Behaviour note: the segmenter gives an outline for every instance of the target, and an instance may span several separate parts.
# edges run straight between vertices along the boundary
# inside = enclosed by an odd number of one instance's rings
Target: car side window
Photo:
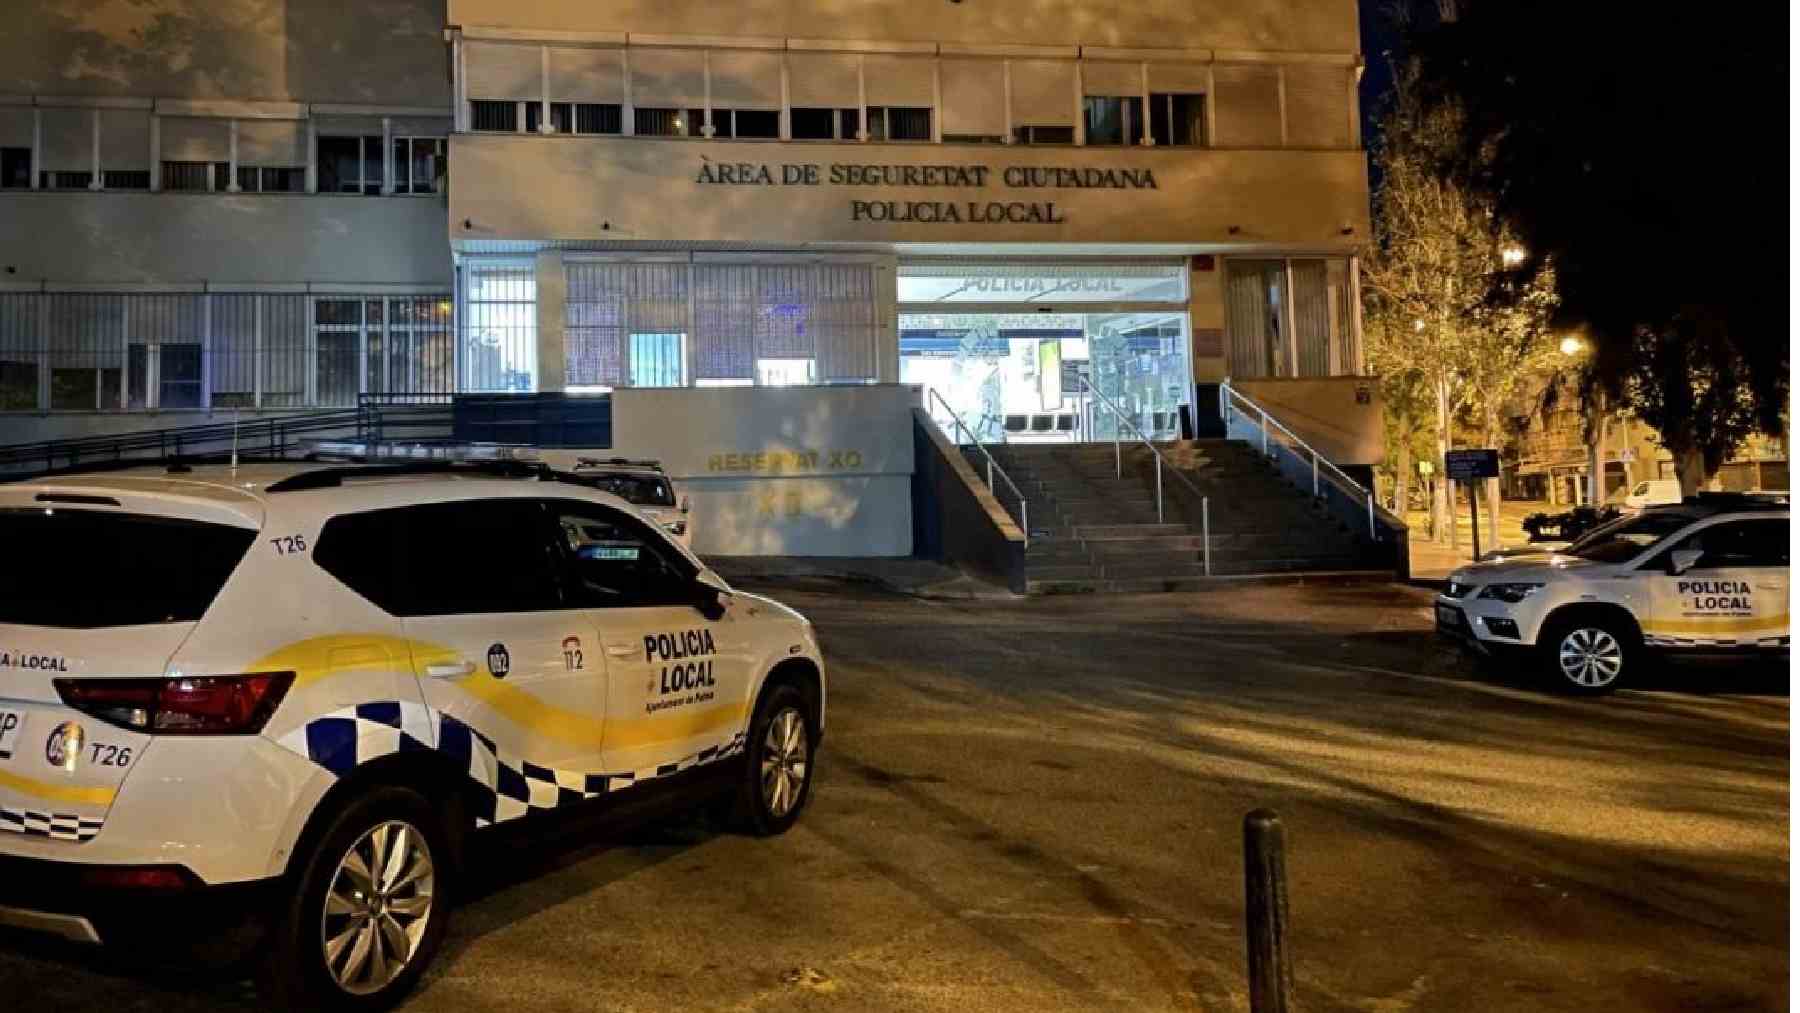
[[[1784,567],[1788,565],[1788,524],[1781,519],[1759,519],[1726,522],[1703,529],[1687,540],[1694,543],[1683,547],[1699,549],[1704,553],[1694,569],[1714,569],[1752,567]]]
[[[446,502],[341,515],[326,522],[314,554],[316,563],[389,614],[406,617],[540,611],[564,608],[556,564],[556,546],[544,527],[545,509],[535,500],[510,498]]]
[[[625,607],[692,603],[695,567],[641,521],[605,505],[560,499],[549,503],[550,516],[561,537],[567,585],[572,602],[585,607]]]

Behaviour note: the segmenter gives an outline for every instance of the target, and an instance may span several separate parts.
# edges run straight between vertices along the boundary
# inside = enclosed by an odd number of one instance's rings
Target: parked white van
[[[1619,504],[1628,513],[1636,513],[1648,506],[1680,503],[1682,499],[1679,481],[1673,478],[1660,478],[1641,481],[1625,494]]]

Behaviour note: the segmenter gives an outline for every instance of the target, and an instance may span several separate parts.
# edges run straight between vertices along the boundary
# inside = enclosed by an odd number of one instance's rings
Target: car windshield
[[[634,505],[645,506],[671,507],[676,504],[669,482],[660,476],[628,474],[582,475],[582,481],[592,487],[615,495]]]
[[[1685,514],[1662,512],[1648,512],[1622,519],[1596,529],[1573,542],[1564,550],[1564,554],[1599,562],[1616,563],[1627,561],[1661,540],[1692,523],[1693,518]]]

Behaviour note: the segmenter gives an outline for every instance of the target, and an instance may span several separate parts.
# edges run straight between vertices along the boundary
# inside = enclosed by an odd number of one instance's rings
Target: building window
[[[319,192],[379,195],[382,191],[384,172],[382,141],[381,136],[319,136],[318,141]]]
[[[30,187],[31,177],[31,161],[32,149],[25,147],[0,147],[0,189],[26,189]]]
[[[47,171],[40,172],[40,187],[47,189],[69,190],[89,188],[93,177],[90,171]]]
[[[274,167],[240,166],[238,170],[238,187],[245,192],[304,192],[305,170],[301,167]]]
[[[734,139],[775,139],[779,137],[780,115],[776,110],[738,110],[714,108],[711,113],[712,134],[713,138]],[[688,122],[690,126],[704,123],[704,110],[688,110]],[[701,130],[692,130],[692,134],[702,134]]]
[[[463,285],[461,349],[462,375],[461,389],[471,391],[532,391],[535,386],[536,325],[537,313],[534,268],[529,264],[472,263],[461,270]]]
[[[673,137],[688,136],[691,117],[684,114],[681,109],[639,107],[634,110],[634,133],[641,136],[656,136]]]
[[[164,161],[162,165],[162,189],[170,191],[210,191],[212,182],[212,165],[206,162],[180,162]]]
[[[395,139],[393,148],[394,192],[400,194],[429,194],[439,192],[438,181],[446,166],[445,149],[446,142],[444,138],[404,137]]]
[[[582,134],[618,135],[622,133],[622,110],[619,104],[611,104],[582,103],[575,106],[575,133]]]
[[[1230,259],[1226,261],[1226,317],[1230,376],[1237,378],[1343,376],[1359,373],[1349,300],[1348,262],[1342,259],[1294,258],[1266,260]]]
[[[686,387],[687,366],[686,359],[686,335],[679,333],[634,333],[629,336],[630,385],[634,387]]]
[[[756,364],[758,385],[767,386],[809,385],[815,382],[814,358],[759,358]]]
[[[1144,134],[1143,106],[1141,97],[1089,96],[1083,99],[1086,128],[1086,143],[1092,146],[1141,144]]]
[[[1074,131],[1072,126],[1022,125],[1014,128],[1015,142],[1020,144],[1037,145],[1070,145],[1074,143]]]
[[[551,119],[551,133],[560,133],[565,134],[573,132],[573,108],[570,103],[562,102],[549,103]],[[530,133],[537,133],[541,131],[542,110],[543,104],[536,101],[525,102],[525,132]]]
[[[859,119],[858,110],[851,108],[838,109],[813,107],[809,108],[796,107],[790,110],[791,134],[794,140],[857,140]]]
[[[518,121],[517,102],[512,100],[471,100],[471,130],[514,133],[518,131]]]
[[[102,176],[102,187],[109,190],[148,190],[150,181],[150,172],[146,170],[104,170]]]
[[[931,141],[931,109],[914,107],[869,107],[868,112],[868,128],[871,141]]]
[[[1205,96],[1201,94],[1151,94],[1150,99],[1150,128],[1153,141],[1157,146],[1204,146],[1207,142],[1205,123]]]

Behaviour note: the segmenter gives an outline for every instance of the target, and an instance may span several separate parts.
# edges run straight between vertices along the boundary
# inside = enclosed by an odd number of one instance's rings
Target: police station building
[[[1379,407],[1361,357],[1356,250],[1368,239],[1368,193],[1355,88],[1361,65],[1354,0],[1141,0],[741,0],[399,0],[385,4],[114,1],[15,22],[0,48],[0,444],[354,407],[371,395],[564,394],[608,403],[614,449],[657,457],[717,509],[698,547],[715,551],[904,554],[912,547],[904,484],[913,470],[912,409],[1012,440],[1111,440],[1118,422],[1093,408],[1097,390],[1159,439],[1206,426],[1226,377],[1347,467],[1380,457]],[[772,512],[768,483],[811,462],[813,486],[784,487]]]

